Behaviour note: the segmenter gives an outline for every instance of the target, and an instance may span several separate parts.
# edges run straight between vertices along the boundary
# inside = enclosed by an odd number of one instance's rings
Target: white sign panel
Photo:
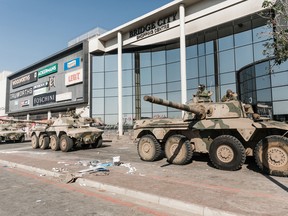
[[[80,69],[73,71],[65,74],[65,85],[67,86],[72,85],[83,82],[83,69]]]
[[[72,98],[72,92],[66,92],[68,93],[57,94],[56,97],[56,102],[68,100],[71,100]]]

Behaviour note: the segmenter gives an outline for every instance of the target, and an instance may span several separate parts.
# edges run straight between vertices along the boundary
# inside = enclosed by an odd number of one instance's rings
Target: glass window
[[[179,103],[183,103],[181,101],[181,92],[179,91],[177,92],[172,92],[168,94],[168,100],[171,101]],[[173,108],[168,107],[168,112],[170,111],[175,112],[176,110],[177,109]]]
[[[271,33],[271,29],[266,25],[262,26],[261,26],[257,28],[255,28],[251,31],[253,31],[253,40],[254,42],[258,42],[267,40],[271,39],[272,34]]]
[[[118,122],[118,115],[105,115],[105,124],[112,125],[116,125]]]
[[[167,91],[170,92],[177,91],[181,90],[181,82],[179,81],[177,82],[173,82],[167,83]]]
[[[105,89],[105,97],[109,97],[114,96],[114,97],[118,95],[118,88],[108,88],[110,89]]]
[[[190,59],[186,61],[187,75],[187,79],[193,78],[197,78],[198,76],[198,59],[196,58],[194,59]]]
[[[154,93],[166,92],[167,91],[166,88],[166,83],[162,84],[156,84],[152,85],[153,94]]]
[[[267,61],[268,62],[259,63],[261,64],[256,64],[255,67],[256,77],[265,75],[269,74],[269,62]]]
[[[257,77],[256,80],[256,85],[257,89],[269,88],[270,86],[270,76],[260,76],[262,77]]]
[[[147,53],[140,53],[140,65],[141,69],[143,67],[150,67],[151,65],[151,53],[149,52]]]
[[[288,67],[288,61],[284,62],[280,65],[274,66],[273,66],[272,70],[274,71],[272,72],[279,72],[286,71]],[[274,64],[274,60],[271,64],[272,66]]]
[[[181,118],[182,115],[181,111],[168,111],[168,118]]]
[[[253,62],[253,54],[252,45],[247,45],[249,46],[246,46],[238,48],[235,49],[236,68],[236,70],[238,70],[243,67]]]
[[[93,90],[92,93],[93,94],[92,97],[99,97],[97,98],[102,97],[104,97],[104,89],[96,89],[98,90]]]
[[[152,67],[152,82],[153,84],[160,83],[165,83],[166,81],[166,66],[164,65],[160,65],[162,66],[158,66]]]
[[[265,50],[264,43],[257,43],[255,44],[254,45],[254,60],[257,61],[261,60],[266,58],[266,57],[263,53],[264,48]]]
[[[228,50],[219,53],[219,65],[220,73],[228,72],[236,70],[235,69],[235,65],[234,50]]]
[[[206,58],[206,62],[207,72],[206,70],[207,75],[213,75],[214,73],[215,66],[214,63],[214,56],[212,53],[211,55],[207,55]]]
[[[180,49],[178,48],[179,49],[168,50],[167,53],[167,63],[175,62],[180,61]]]
[[[124,96],[129,96],[133,94],[132,91],[133,88],[129,87],[126,87],[122,88],[123,97]]]
[[[272,89],[273,100],[288,100],[288,93],[287,95],[288,90],[288,86],[284,86],[282,87],[277,87]],[[287,107],[286,108],[287,110]]]
[[[133,64],[132,60],[133,62],[132,54],[130,53],[123,53],[122,56],[122,68],[123,70],[127,69],[131,69],[133,68]]]
[[[148,102],[143,100],[144,95],[142,95],[141,100],[141,112],[144,113],[148,112],[152,112],[152,103]]]
[[[190,46],[186,48],[186,55],[187,59],[188,59],[192,58],[197,57],[197,46],[195,45],[191,46]]]
[[[167,81],[169,82],[173,81],[177,81],[181,79],[180,76],[180,62],[175,62],[177,63],[167,64]]]
[[[202,44],[198,44],[198,56],[202,56],[205,55],[205,43],[200,43]]]
[[[153,113],[158,112],[167,112],[167,107],[165,106],[160,105],[156,104],[152,104]],[[157,97],[159,97],[158,95]]]
[[[274,74],[276,73],[271,74],[271,79],[273,88],[274,87],[284,85],[288,85],[288,72],[284,72],[282,73],[278,73]]]
[[[191,79],[187,80],[187,89],[197,89],[199,84],[198,79]]]
[[[106,113],[104,111],[104,98],[92,98],[92,113],[95,114],[102,114]]]
[[[114,114],[118,113],[118,98],[116,97],[106,97],[105,100],[105,114]]]
[[[104,56],[93,56],[92,61],[92,72],[103,72],[104,70]]]
[[[123,74],[122,83],[123,87],[131,86],[133,85],[132,82],[132,71],[130,70],[126,70],[122,72],[124,73]]]
[[[92,77],[93,81],[92,86],[93,89],[104,88],[104,73],[92,73]]]
[[[123,108],[122,106],[123,110],[123,113],[132,113],[133,101],[133,97],[129,96],[130,97],[123,97],[122,101],[123,103]]]
[[[210,54],[214,53],[214,48],[213,41],[208,41],[210,42],[206,42],[205,45],[206,50],[206,54]]]
[[[232,83],[233,83],[237,82],[235,80],[235,72],[231,72],[233,73],[225,73],[220,75],[220,81],[221,85]]]
[[[207,76],[207,87],[214,86],[215,86],[215,76]]]
[[[258,90],[257,93],[257,102],[262,103],[267,102],[271,102],[271,89],[269,88],[270,89]]]
[[[203,57],[199,57],[199,77],[207,76],[206,75],[206,61],[205,56],[201,56]]]
[[[229,35],[231,36],[227,36],[219,39],[218,42],[219,47],[219,51],[221,51],[233,48],[234,44],[233,35]]]
[[[283,114],[287,114],[288,101],[281,101],[279,102],[273,102],[273,114],[276,115]]]
[[[118,85],[118,73],[116,72],[106,72],[105,75],[105,88],[110,88],[117,87]]]
[[[141,68],[140,71],[140,76],[141,82],[140,80],[142,86],[143,85],[151,84],[151,68]]]
[[[242,33],[235,34],[235,44],[236,48],[237,46],[241,46],[249,44],[253,43],[252,42],[252,34],[251,30],[247,30],[249,31],[240,32]]]
[[[166,61],[165,56],[165,51],[155,51],[157,52],[152,52],[152,65],[155,66],[153,65],[158,65],[165,64],[165,59]]]
[[[105,71],[110,71],[117,70],[118,66],[118,61],[116,53],[115,55],[106,55],[105,58]]]
[[[141,86],[141,94],[147,95],[146,94],[150,95],[152,93],[151,86],[152,85],[149,85],[145,86]]]

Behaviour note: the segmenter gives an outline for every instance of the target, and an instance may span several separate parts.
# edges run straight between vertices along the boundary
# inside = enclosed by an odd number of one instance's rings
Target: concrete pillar
[[[180,27],[180,63],[181,81],[181,101],[182,103],[186,103],[187,101],[187,87],[186,68],[186,45],[185,26],[185,8],[183,4],[182,3],[179,7],[179,11]],[[184,111],[181,113],[184,114]]]
[[[30,120],[30,114],[27,114],[26,120]]]
[[[50,119],[52,115],[51,116],[51,111],[48,111],[47,116],[48,121]]]
[[[123,119],[122,102],[122,36],[121,32],[118,32],[117,39],[118,37],[118,128],[119,136],[122,136],[123,134]]]

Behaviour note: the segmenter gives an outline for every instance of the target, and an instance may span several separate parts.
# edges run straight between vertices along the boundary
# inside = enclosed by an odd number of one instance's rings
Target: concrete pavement
[[[288,192],[288,178],[274,177],[261,174],[255,165],[254,161],[248,158],[247,162],[241,170],[233,172],[222,171],[213,168],[209,161],[208,157],[204,155],[194,156],[192,163],[184,166],[168,165],[165,159],[151,163],[142,161],[138,157],[135,144],[130,136],[125,136],[118,139],[108,134],[107,139],[112,139],[112,142],[106,143],[102,148],[96,149],[78,150],[66,153],[49,150],[32,149],[29,143],[15,146],[11,144],[4,146],[0,145],[0,163],[5,166],[14,167],[31,171],[41,175],[53,176],[58,180],[64,183],[70,178],[74,176],[77,183],[83,186],[92,187],[135,198],[182,210],[188,214],[205,215],[288,215],[288,208],[287,204]],[[112,162],[113,156],[120,156],[122,164],[121,166],[108,166],[109,173],[98,172],[89,174],[87,173],[80,177],[78,171],[89,168],[86,163],[98,161],[107,165]]]

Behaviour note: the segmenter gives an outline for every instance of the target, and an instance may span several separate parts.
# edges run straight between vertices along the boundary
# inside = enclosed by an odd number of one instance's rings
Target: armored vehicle
[[[13,141],[24,142],[25,140],[25,136],[26,132],[22,128],[26,127],[26,125],[22,123],[17,123],[16,120],[10,119],[0,119],[1,123],[0,124],[0,142],[6,142]]]
[[[45,122],[34,122],[35,125],[32,127],[29,133],[31,137],[32,148],[36,149],[37,148],[46,149],[50,147],[52,150],[56,151],[61,149],[63,152],[67,152],[78,145],[80,145],[83,147],[88,147],[91,145],[92,148],[98,148],[102,146],[102,137],[103,131],[95,127],[91,127],[90,124],[98,121],[97,119],[81,117],[72,112],[71,112],[66,115],[57,117],[59,118],[49,120]]]
[[[191,162],[193,153],[208,153],[211,161],[214,166],[219,169],[232,171],[240,169],[246,160],[246,156],[254,156],[257,164],[262,171],[271,175],[284,176],[288,176],[288,124],[264,118],[253,112],[253,107],[238,100],[233,100],[225,102],[213,102],[207,97],[200,97],[194,96],[193,100],[185,104],[176,103],[151,96],[145,96],[144,100],[153,103],[174,108],[185,111],[183,115],[183,119],[175,119],[169,118],[136,120],[134,127],[134,134],[136,139],[139,139],[137,147],[138,153],[141,159],[145,161],[154,161],[160,159],[164,152],[168,162],[181,165]]]

